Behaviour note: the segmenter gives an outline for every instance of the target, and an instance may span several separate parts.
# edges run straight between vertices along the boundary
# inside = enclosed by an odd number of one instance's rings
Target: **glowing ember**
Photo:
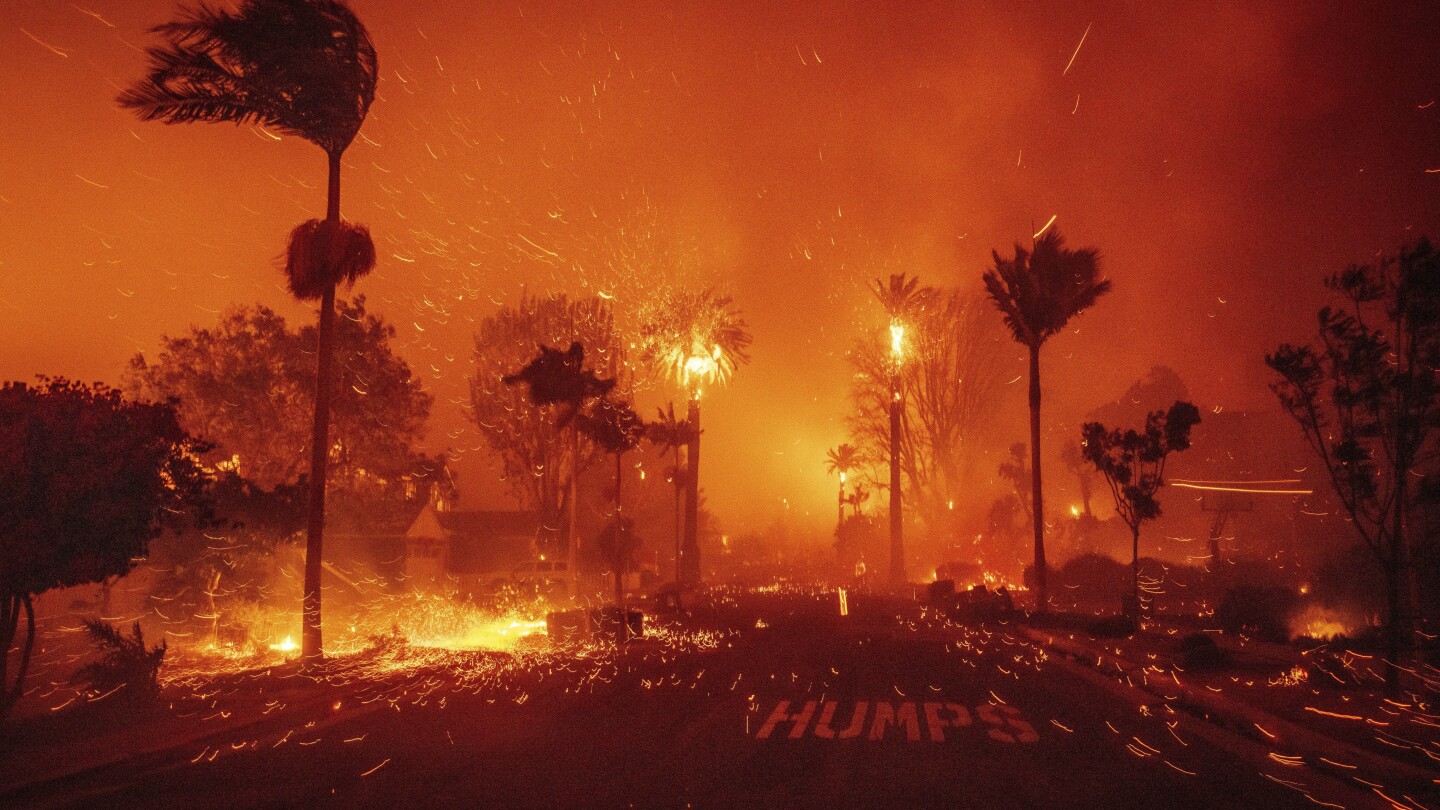
[[[526,620],[510,618],[504,618],[475,625],[462,635],[454,637],[428,640],[414,642],[415,646],[462,650],[475,650],[479,649],[502,650],[512,649],[528,638],[546,635],[546,622],[542,620]]]

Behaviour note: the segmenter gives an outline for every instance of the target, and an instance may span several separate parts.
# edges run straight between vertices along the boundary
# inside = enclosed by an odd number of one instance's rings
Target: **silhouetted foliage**
[[[1276,643],[1286,643],[1290,637],[1289,622],[1298,604],[1298,599],[1292,589],[1279,586],[1246,585],[1232,588],[1224,594],[1216,608],[1216,619],[1226,633],[1243,634]]]
[[[1266,357],[1267,364],[1282,377],[1270,387],[1296,422],[1319,459],[1354,529],[1374,557],[1384,574],[1387,606],[1387,683],[1393,692],[1399,685],[1399,664],[1410,643],[1414,606],[1405,595],[1407,578],[1412,577],[1417,544],[1433,546],[1434,532],[1414,532],[1406,523],[1415,519],[1417,506],[1433,506],[1440,491],[1434,435],[1440,424],[1440,383],[1434,370],[1440,366],[1440,254],[1425,238],[1369,265],[1354,265],[1328,278],[1325,285],[1345,302],[1339,307],[1323,306],[1318,315],[1320,347],[1285,344]]]
[[[657,409],[657,419],[646,426],[646,439],[663,450],[669,450],[672,455],[672,465],[666,472],[666,479],[672,486],[674,498],[674,516],[673,538],[675,546],[676,562],[675,578],[678,583],[680,576],[680,545],[682,538],[682,520],[683,496],[688,486],[689,472],[681,462],[680,450],[699,438],[690,421],[676,418],[674,405],[672,401],[665,408]]]
[[[364,26],[344,4],[330,0],[244,0],[236,13],[203,5],[182,11],[178,19],[152,29],[166,40],[163,46],[147,48],[149,75],[119,96],[120,105],[135,110],[142,120],[160,120],[166,123],[225,122],[260,124],[311,141],[329,153],[343,153],[357,134],[372,102],[377,81],[378,59]]]
[[[1163,484],[1164,467],[1170,453],[1188,449],[1190,432],[1200,421],[1198,409],[1192,403],[1177,401],[1166,411],[1153,411],[1147,417],[1143,431],[1117,428],[1109,429],[1097,422],[1086,423],[1082,429],[1083,455],[1104,478],[1112,493],[1117,513],[1132,531],[1133,608],[1138,610],[1140,594],[1138,540],[1141,523],[1160,516],[1161,508],[1155,495]]]
[[[102,655],[101,659],[83,666],[72,676],[72,682],[84,684],[92,692],[107,696],[116,693],[134,702],[153,700],[159,692],[158,674],[169,645],[163,640],[158,647],[147,647],[139,622],[134,623],[131,636],[127,636],[110,623],[96,619],[87,619],[84,623],[88,634]]]
[[[1030,252],[1017,243],[1013,258],[1004,258],[997,252],[992,252],[994,267],[983,275],[984,284],[1016,341],[1027,347],[1029,354],[1029,390],[1033,518],[1035,569],[1037,573],[1037,604],[1041,613],[1048,608],[1048,590],[1045,559],[1040,417],[1041,399],[1039,353],[1044,343],[1063,328],[1075,316],[1092,306],[1111,286],[1109,280],[1100,280],[1099,253],[1095,248],[1067,249],[1058,229],[1051,229],[1036,240]]]
[[[569,506],[567,493],[577,465],[572,450],[579,449],[578,469],[583,474],[599,452],[589,443],[573,443],[576,438],[560,436],[579,406],[568,401],[566,391],[546,389],[552,384],[541,379],[540,401],[558,403],[538,408],[530,386],[505,383],[537,359],[537,347],[579,343],[591,361],[623,368],[624,348],[615,332],[610,306],[596,296],[571,302],[564,294],[544,297],[523,296],[515,305],[507,305],[480,323],[475,334],[474,374],[470,382],[471,417],[489,448],[499,458],[502,476],[522,505],[539,512],[543,526],[558,532],[560,517]],[[578,385],[577,392],[592,399],[598,389],[585,387],[587,369],[566,369],[566,352],[550,349],[558,370],[572,379],[555,385]]]
[[[376,262],[374,245],[367,227],[361,224],[339,221],[333,225],[325,220],[311,219],[292,229],[284,256],[286,281],[291,292],[299,300],[321,300],[328,290],[332,290],[341,283],[351,286],[374,269]]]
[[[633,520],[623,513],[622,484],[624,475],[623,458],[625,453],[638,447],[646,434],[646,425],[627,402],[601,397],[590,409],[577,417],[577,427],[601,448],[615,456],[614,514],[600,541],[602,551],[610,561],[615,580],[616,603],[623,605],[623,574],[632,567],[636,545],[633,533]]]
[[[1228,656],[1210,636],[1202,632],[1189,634],[1182,638],[1179,644],[1180,664],[1187,671],[1194,671],[1220,668],[1228,662]]]
[[[263,305],[228,309],[214,327],[193,328],[181,336],[161,338],[159,351],[151,358],[138,354],[131,360],[124,387],[131,395],[147,398],[175,398],[183,427],[216,443],[203,459],[210,465],[236,471],[253,487],[269,490],[301,481],[311,437],[310,426],[295,417],[314,408],[315,326],[292,328],[283,317]],[[438,462],[418,451],[433,400],[405,361],[394,352],[394,325],[369,311],[363,294],[350,302],[339,300],[334,345],[339,366],[331,408],[330,487],[369,498],[403,499],[409,482],[426,481]]]
[[[196,459],[209,447],[183,431],[173,405],[131,402],[103,384],[86,385],[61,379],[43,379],[37,387],[13,382],[0,386],[0,533],[0,651],[0,713],[7,713],[21,694],[34,638],[33,596],[48,589],[94,583],[127,572],[165,527],[178,528],[189,521],[209,521],[208,479]],[[22,610],[27,618],[27,632],[13,684],[6,676]]]
[[[576,340],[564,351],[543,345],[539,346],[539,353],[519,372],[501,378],[506,385],[526,383],[531,403],[536,406],[567,405],[557,423],[563,426],[578,414],[584,402],[607,394],[615,385],[616,380],[600,378],[593,370],[584,368],[584,346]]]

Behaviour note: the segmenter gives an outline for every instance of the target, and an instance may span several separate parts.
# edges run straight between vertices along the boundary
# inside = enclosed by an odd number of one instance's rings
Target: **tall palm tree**
[[[684,581],[697,584],[701,572],[698,541],[700,428],[699,402],[705,385],[727,383],[738,366],[749,361],[748,348],[752,341],[745,322],[732,306],[732,299],[707,288],[699,292],[681,291],[660,301],[643,313],[641,330],[642,360],[685,390],[689,399],[686,420],[691,430],[687,454],[684,561]]]
[[[605,396],[617,384],[615,379],[601,379],[595,372],[584,368],[584,346],[576,340],[565,351],[541,345],[536,356],[520,371],[501,378],[506,385],[527,383],[530,401],[538,407],[557,406],[562,409],[556,419],[556,428],[571,427],[573,461],[570,488],[570,529],[567,540],[567,563],[572,597],[578,593],[578,572],[576,522],[578,506],[577,492],[579,472],[579,417],[587,400]]]
[[[1048,610],[1047,573],[1044,548],[1044,518],[1041,480],[1040,417],[1041,398],[1039,357],[1041,348],[1048,339],[1063,329],[1072,318],[1090,307],[1112,287],[1110,281],[1100,279],[1099,252],[1096,248],[1067,249],[1058,230],[1050,230],[1035,241],[1031,252],[1016,244],[1014,258],[1008,259],[993,251],[994,268],[982,274],[985,285],[1015,339],[1029,349],[1029,388],[1034,555],[1038,611]]]
[[[689,445],[695,437],[688,421],[676,418],[673,401],[663,409],[657,409],[658,419],[647,426],[647,436],[651,442],[662,448],[671,450],[673,454],[673,464],[670,478],[674,489],[675,501],[674,515],[675,581],[677,592],[681,579],[681,528],[683,495],[688,489],[686,481],[689,473],[681,467],[680,449]]]
[[[614,576],[616,603],[620,610],[620,640],[624,640],[628,634],[628,619],[624,602],[623,576],[633,557],[634,545],[632,530],[634,521],[623,513],[622,489],[623,475],[623,457],[626,452],[639,446],[646,433],[646,425],[627,402],[601,397],[589,413],[581,414],[577,419],[578,427],[600,447],[615,456],[614,519],[605,536]]]
[[[377,82],[378,58],[367,31],[353,12],[340,0],[244,0],[235,13],[202,5],[182,11],[178,19],[152,29],[166,40],[164,45],[148,48],[149,70],[146,78],[119,95],[119,104],[134,110],[141,119],[176,123],[209,122],[258,123],[316,144],[328,157],[327,215],[324,221],[310,220],[292,232],[285,266],[292,292],[303,300],[320,299],[315,405],[312,438],[303,605],[302,657],[314,661],[321,656],[321,569],[327,465],[335,286],[341,280],[352,283],[375,267],[375,253],[367,229],[340,220],[340,159],[358,132],[371,107]]]
[[[903,273],[889,275],[888,284],[878,279],[872,281],[870,289],[887,313],[892,342],[892,361],[890,365],[890,528],[891,552],[889,580],[892,585],[903,584],[906,578],[903,543],[903,514],[901,468],[901,426],[904,408],[901,372],[906,324],[921,311],[934,295],[933,287],[920,287],[918,278],[911,278]]]
[[[847,443],[843,443],[837,447],[827,451],[826,467],[829,474],[838,474],[840,480],[837,505],[838,512],[837,533],[844,521],[845,489],[846,474],[860,466],[860,453],[856,447]]]

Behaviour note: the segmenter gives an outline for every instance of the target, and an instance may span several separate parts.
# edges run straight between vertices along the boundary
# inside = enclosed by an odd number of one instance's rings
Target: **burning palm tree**
[[[846,480],[849,472],[859,467],[861,463],[861,455],[859,450],[854,446],[847,443],[843,443],[837,447],[827,451],[826,467],[829,474],[839,474],[839,488],[837,504],[838,509],[837,532],[844,521],[844,506],[846,502],[845,489]]]
[[[1041,395],[1039,353],[1046,340],[1063,329],[1072,318],[1091,306],[1112,287],[1109,281],[1100,279],[1099,254],[1095,248],[1067,249],[1058,230],[1050,230],[1036,240],[1031,252],[1016,244],[1014,259],[1007,259],[992,251],[994,268],[983,275],[985,285],[1015,339],[1029,349],[1029,389],[1034,547],[1034,561],[1037,589],[1037,609],[1043,612],[1048,608],[1047,574],[1044,546],[1044,518],[1041,481],[1040,420]]]
[[[656,305],[642,320],[641,334],[642,358],[647,364],[685,390],[689,400],[686,420],[691,431],[687,454],[687,489],[685,505],[685,540],[682,554],[685,582],[696,583],[700,577],[698,538],[700,417],[699,402],[705,386],[727,383],[739,365],[749,362],[747,350],[752,341],[745,322],[732,307],[732,299],[705,288],[702,292],[681,292]]]
[[[888,284],[877,279],[872,282],[871,291],[887,312],[891,341],[890,388],[890,526],[891,554],[889,580],[893,586],[906,581],[903,543],[903,517],[901,467],[901,425],[904,408],[904,395],[900,371],[904,360],[905,331],[908,321],[912,321],[934,295],[933,288],[919,286],[918,278],[908,278],[904,273],[890,275]]]
[[[256,123],[309,141],[324,149],[328,159],[327,218],[305,222],[292,232],[285,264],[291,290],[299,299],[320,301],[303,606],[302,657],[313,661],[321,656],[321,560],[324,528],[335,287],[341,280],[350,284],[373,269],[376,255],[367,228],[340,219],[340,171],[342,155],[358,133],[372,103],[377,81],[378,59],[366,29],[349,7],[337,0],[244,0],[236,13],[201,5],[154,29],[166,40],[165,45],[148,48],[149,74],[117,98],[122,106],[135,110],[141,119],[172,123],[209,122]]]

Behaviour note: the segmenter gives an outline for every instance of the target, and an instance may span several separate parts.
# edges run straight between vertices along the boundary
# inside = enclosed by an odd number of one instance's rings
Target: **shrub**
[[[1098,601],[1113,602],[1121,594],[1130,591],[1131,577],[1130,567],[1107,555],[1091,553],[1078,556],[1066,562],[1054,580],[1060,587],[1056,589],[1058,593],[1066,594],[1077,601]]]
[[[164,641],[157,647],[147,648],[138,621],[133,626],[133,635],[127,636],[114,626],[104,621],[86,619],[85,624],[88,634],[104,656],[98,661],[88,664],[76,672],[72,680],[83,683],[96,692],[104,694],[119,690],[131,700],[150,700],[159,693],[158,672],[168,647]]]
[[[1181,666],[1188,670],[1201,669],[1213,669],[1224,665],[1227,660],[1226,654],[1209,635],[1202,633],[1193,633],[1182,638],[1179,644]]]
[[[1289,621],[1297,605],[1297,597],[1290,589],[1278,586],[1244,585],[1226,590],[1217,608],[1216,615],[1222,629],[1229,633],[1243,633],[1267,641],[1282,643],[1289,641]]]

